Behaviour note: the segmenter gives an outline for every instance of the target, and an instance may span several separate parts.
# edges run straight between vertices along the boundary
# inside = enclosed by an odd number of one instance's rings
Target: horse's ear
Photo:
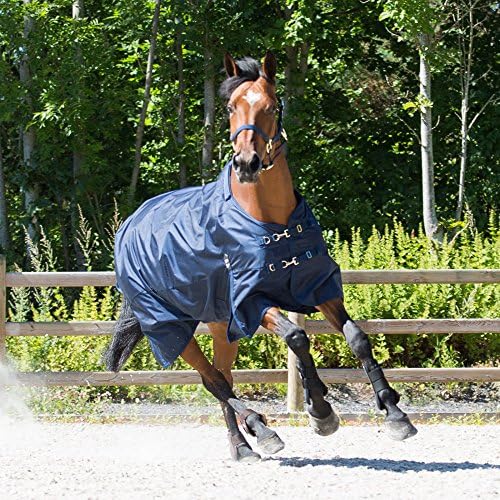
[[[226,51],[224,58],[224,64],[226,72],[228,77],[238,76],[240,71],[235,61],[231,55],[227,52]]]
[[[263,72],[267,79],[274,83],[275,80],[276,73],[277,67],[277,63],[276,58],[273,53],[267,50],[264,60],[262,68]]]

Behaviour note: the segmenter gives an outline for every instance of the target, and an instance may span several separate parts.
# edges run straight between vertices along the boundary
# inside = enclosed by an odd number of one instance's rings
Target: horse
[[[146,201],[120,227],[115,239],[115,268],[118,288],[124,297],[112,339],[104,354],[105,364],[110,371],[119,371],[139,340],[146,335],[156,360],[166,368],[179,356],[200,374],[203,386],[220,401],[227,427],[231,457],[237,462],[256,462],[262,456],[253,450],[242,431],[256,438],[257,445],[264,454],[273,454],[283,449],[284,443],[275,431],[268,426],[265,416],[252,410],[234,394],[231,369],[237,355],[238,340],[252,336],[260,325],[279,336],[296,355],[311,427],[320,436],[332,435],[339,428],[339,418],[326,400],[327,388],[318,375],[310,350],[310,342],[304,330],[289,320],[281,310],[309,313],[320,311],[337,331],[342,332],[346,341],[362,365],[373,388],[377,407],[386,412],[385,425],[392,439],[405,440],[418,432],[398,405],[400,397],[387,381],[382,369],[374,358],[369,338],[349,315],[344,306],[339,266],[329,255],[318,223],[304,199],[294,188],[286,153],[286,134],[283,128],[283,105],[276,92],[277,61],[273,53],[267,52],[262,63],[248,57],[236,60],[228,53],[224,58],[226,77],[219,90],[228,110],[233,156],[215,182],[165,193]],[[193,334],[199,321],[206,322],[213,337],[214,356],[212,364],[203,354]]]

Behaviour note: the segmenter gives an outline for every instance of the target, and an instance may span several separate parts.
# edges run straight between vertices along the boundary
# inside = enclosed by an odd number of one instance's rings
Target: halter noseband
[[[251,130],[255,132],[263,138],[266,144],[266,152],[269,157],[270,163],[262,167],[262,170],[269,170],[274,166],[273,162],[277,155],[273,158],[271,158],[272,146],[282,138],[286,143],[287,139],[286,132],[283,127],[283,112],[284,104],[282,99],[280,99],[279,104],[277,128],[276,134],[272,137],[267,134],[259,127],[253,124],[245,124],[240,126],[230,137],[231,142],[234,142],[240,133],[245,130]]]

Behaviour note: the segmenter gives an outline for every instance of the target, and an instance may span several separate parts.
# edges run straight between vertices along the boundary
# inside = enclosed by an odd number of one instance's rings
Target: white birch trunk
[[[436,215],[434,185],[434,169],[433,154],[432,131],[432,112],[431,105],[432,101],[431,88],[431,74],[426,54],[430,48],[432,40],[431,35],[425,34],[419,34],[420,54],[420,70],[419,74],[420,86],[420,93],[425,103],[420,109],[421,127],[421,156],[422,178],[423,216],[425,233],[428,238],[438,241],[442,241],[442,233]]]
[[[465,176],[467,163],[468,147],[468,106],[469,96],[468,81],[467,84],[467,89],[462,97],[461,110],[461,142],[460,161],[459,184],[457,207],[455,217],[457,221],[461,220],[463,208],[465,192]]]
[[[461,35],[462,60],[461,83],[462,96],[461,97],[461,112],[460,116],[461,124],[461,141],[460,162],[459,185],[457,205],[455,217],[457,221],[461,220],[463,209],[465,193],[465,175],[467,166],[469,125],[468,121],[469,101],[471,77],[472,58],[474,34],[474,25],[473,6],[469,4],[469,10],[468,14],[469,24],[469,35],[468,46],[466,49],[464,37]]]

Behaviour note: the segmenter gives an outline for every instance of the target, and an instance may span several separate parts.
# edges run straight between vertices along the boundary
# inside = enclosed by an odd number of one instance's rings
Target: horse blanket
[[[319,224],[303,197],[296,191],[297,205],[286,225],[260,222],[246,213],[232,196],[230,181],[232,166],[229,162],[216,181],[199,187],[192,187],[165,193],[145,202],[126,220],[117,233],[115,243],[115,266],[118,289],[123,293],[149,342],[156,358],[166,368],[180,355],[191,339],[199,322],[228,322],[227,336],[229,341],[252,336],[258,328],[267,309],[275,305],[285,310],[303,313],[316,312],[315,306],[333,298],[342,297],[342,287],[339,266],[329,257]]]

